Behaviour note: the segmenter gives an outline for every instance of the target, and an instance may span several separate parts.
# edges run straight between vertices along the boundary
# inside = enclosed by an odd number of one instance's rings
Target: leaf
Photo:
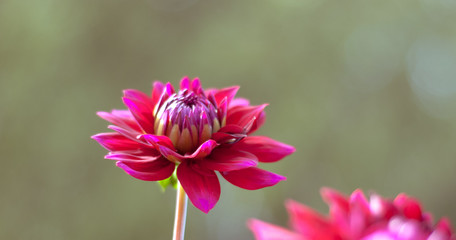
[[[157,181],[159,184],[161,188],[162,192],[163,192],[168,188],[166,187],[171,186],[176,189],[177,189],[177,184],[178,182],[176,172],[175,170],[172,175],[168,178],[163,180]]]

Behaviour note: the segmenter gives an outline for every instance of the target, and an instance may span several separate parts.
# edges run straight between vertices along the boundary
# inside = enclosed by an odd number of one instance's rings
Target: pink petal
[[[134,131],[140,132],[141,130],[130,111],[126,110],[114,110],[110,112],[112,113],[104,112],[97,112],[97,115],[103,119],[116,125],[120,127]]]
[[[217,132],[212,135],[212,139],[214,139],[217,143],[222,144],[231,144],[235,143],[239,141],[248,135],[241,133],[231,133],[219,132],[221,131]]]
[[[349,205],[348,198],[342,194],[333,189],[329,188],[323,187],[320,191],[322,197],[325,202],[329,204],[331,213],[330,214],[330,215],[334,215],[336,213],[340,213],[346,216],[349,212]],[[337,209],[338,212],[333,212],[333,208]]]
[[[373,231],[373,233],[365,236],[360,239],[362,240],[395,240],[399,239],[395,236],[396,234],[391,232],[387,230],[375,230],[377,231]]]
[[[286,177],[277,174],[261,169],[254,167],[249,168],[226,172],[221,172],[221,175],[228,181],[232,184],[241,188],[249,190],[255,190],[274,185],[281,181],[286,179]]]
[[[264,121],[259,122],[258,121],[258,120],[263,112],[264,108],[268,105],[266,104],[262,104],[264,105],[254,106],[246,106],[231,108],[228,109],[226,124],[232,124],[237,125],[245,129],[250,127],[249,132],[253,132],[250,129],[257,129],[263,122]],[[264,120],[264,116],[263,119]]]
[[[101,133],[93,136],[91,137],[95,140],[109,151],[115,151],[134,150],[138,149],[142,146],[140,144],[127,138],[124,136],[118,133]]]
[[[238,142],[242,139],[248,135],[244,132],[244,129],[239,126],[231,124],[230,124],[223,127],[217,132],[213,134],[212,133],[212,138],[220,144],[228,143],[229,144],[237,143]]]
[[[190,89],[190,80],[188,76],[184,76],[181,80],[180,84],[180,88],[181,90],[186,89]]]
[[[277,226],[254,219],[250,219],[247,224],[249,228],[250,228],[254,235],[256,240],[304,240],[305,238],[298,234],[290,231],[281,227]]]
[[[413,198],[410,197],[405,194],[399,194],[394,200],[394,205],[399,208],[406,217],[411,219],[422,220],[423,217],[421,207],[419,202]]]
[[[132,168],[124,162],[119,161],[115,164],[121,168],[128,174],[138,179],[146,181],[156,181],[165,179],[171,176],[174,170],[175,166],[173,163],[169,162],[166,164],[161,165],[161,166],[156,168],[148,167],[140,167],[136,165],[134,167],[138,169],[146,169],[149,171],[139,171]]]
[[[175,93],[174,87],[173,87],[169,82],[165,85],[164,90],[167,94],[169,96]]]
[[[231,87],[225,88],[222,89],[213,91],[214,96],[218,107],[224,98],[227,98],[227,103],[229,106],[232,99],[233,99],[239,89],[239,86],[235,86]]]
[[[171,140],[166,136],[159,136],[151,134],[146,134],[141,136],[148,142],[155,146],[162,145],[160,146],[164,146],[172,150],[172,151],[176,151],[175,150],[174,146]]]
[[[334,223],[339,226],[340,229],[344,231],[349,232],[350,220],[349,221],[350,212],[350,208],[348,198],[335,190],[328,188],[322,188],[320,192],[322,196],[324,201],[329,204],[330,210],[330,215]]]
[[[324,217],[317,212],[306,206],[291,200],[286,201],[286,207],[288,211],[290,217],[290,221],[292,228],[296,231],[300,233],[308,239],[337,239],[337,235],[335,229],[333,229],[329,221]]]
[[[159,136],[147,134],[149,135],[142,135],[146,140],[155,146],[161,152],[163,156],[172,161],[177,163],[184,159],[196,159],[203,158],[210,154],[213,149],[218,145],[217,142],[211,139],[208,140],[199,146],[199,148],[189,155],[188,154],[184,155],[179,154],[174,147],[171,141],[168,137],[164,136]]]
[[[201,144],[197,150],[195,150],[195,152],[190,155],[184,155],[183,158],[192,159],[196,159],[203,158],[207,156],[211,153],[214,148],[218,146],[217,142],[214,140],[210,139],[205,142]]]
[[[228,109],[227,98],[224,98],[218,105],[218,114],[217,112],[218,117],[221,121],[222,124],[225,120],[225,124],[226,124],[226,120]],[[213,99],[215,100],[215,96]],[[213,96],[212,94],[211,96]]]
[[[158,136],[150,134],[149,134],[141,136],[146,140],[153,145],[154,145],[157,150],[166,158],[171,161],[175,163],[179,163],[184,157],[178,153],[177,153],[175,148],[173,144],[170,139],[166,136]]]
[[[253,123],[251,127],[249,128],[248,133],[250,134],[256,131],[257,130],[264,124],[265,120],[265,116],[266,116],[265,112],[261,112],[259,115]]]
[[[367,226],[368,226],[370,217],[370,208],[369,203],[365,197],[363,192],[359,188],[351,194],[349,201],[350,207],[350,216],[349,221],[351,234],[355,237],[360,237]]]
[[[165,86],[162,82],[156,81],[153,83],[153,87],[151,101],[154,106],[157,104],[162,94],[165,87]]]
[[[220,185],[216,175],[214,171],[212,171],[201,169],[193,169],[200,167],[196,165],[191,163],[191,161],[184,161],[178,166],[177,171],[177,176],[181,184],[188,196],[193,205],[202,211],[208,213],[215,205],[219,199],[220,195]]]
[[[167,147],[162,145],[158,145],[158,149],[163,156],[167,159],[175,163],[179,163],[182,161],[183,157],[183,156],[178,153],[174,150],[171,149]]]
[[[203,92],[202,88],[199,78],[194,78],[191,83],[191,87],[194,92],[199,94]]]
[[[104,157],[107,159],[125,162],[149,162],[159,160],[157,159],[162,158],[162,154],[147,156],[140,156],[126,152],[113,152],[115,153],[110,153]]]
[[[231,124],[227,124],[227,125],[221,128],[218,132],[229,133],[233,134],[234,133],[244,133],[243,128],[237,125]]]
[[[130,99],[138,101],[148,105],[149,107],[149,108],[153,109],[154,106],[153,105],[151,97],[144,93],[138,90],[132,89],[127,89],[123,91],[124,95],[124,97]]]
[[[141,135],[141,133],[139,132],[128,130],[121,127],[120,127],[113,125],[109,125],[108,128],[113,130],[119,133],[133,141],[143,144],[147,145],[148,144],[144,142],[139,138]]]
[[[397,210],[394,206],[391,201],[384,199],[379,195],[378,195],[374,193],[370,195],[369,206],[370,211],[371,215],[375,218],[380,218],[389,219],[396,214],[397,214]]]
[[[153,115],[152,111],[154,111],[145,103],[141,102],[137,100],[133,100],[125,97],[123,97],[123,100],[126,106],[127,106],[138,123],[146,133],[152,133],[154,132]]]
[[[181,79],[180,88],[182,90],[187,89],[194,92],[198,94],[202,92],[203,91],[201,85],[199,78],[195,78],[192,80],[190,80],[188,76],[186,76]]]
[[[448,236],[448,238],[453,235],[454,238],[452,239],[456,238],[452,233],[452,228],[450,222],[448,218],[443,218],[436,224],[435,229],[435,231],[438,231],[441,235]]]
[[[135,171],[144,172],[156,172],[161,170],[165,168],[171,168],[170,165],[175,167],[175,164],[169,161],[162,157],[158,157],[154,158],[149,158],[152,160],[146,161],[119,161],[121,162],[127,166]]]
[[[291,146],[269,138],[262,136],[251,136],[244,138],[232,147],[240,150],[249,152],[253,154],[257,157],[260,162],[275,162],[280,160],[286,156],[289,155],[295,151],[295,148]]]
[[[243,169],[251,167],[256,166],[258,162],[256,156],[250,153],[242,151],[237,151],[230,148],[219,148],[214,150],[212,154],[201,162],[201,165],[209,169],[219,171],[230,171]]]
[[[238,107],[239,106],[248,106],[250,103],[248,99],[242,98],[234,98],[230,103],[230,108]]]

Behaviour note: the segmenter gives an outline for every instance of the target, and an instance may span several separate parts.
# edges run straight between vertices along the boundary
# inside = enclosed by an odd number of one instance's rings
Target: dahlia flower
[[[432,215],[422,211],[420,203],[416,200],[404,194],[400,194],[393,200],[386,199],[376,194],[371,194],[368,201],[361,190],[354,191],[349,198],[331,189],[323,188],[321,192],[324,200],[329,204],[330,210],[329,216],[323,216],[308,207],[291,200],[286,203],[292,230],[290,230],[254,219],[248,222],[248,226],[253,232],[257,240],[381,240],[456,240],[448,219],[442,218],[436,225],[432,224]]]
[[[245,189],[254,190],[274,185],[286,178],[257,167],[258,162],[275,162],[295,151],[293,147],[264,136],[249,136],[262,125],[265,119],[264,109],[267,105],[251,106],[246,98],[234,98],[239,87],[203,90],[199,80],[185,77],[181,80],[179,91],[175,91],[171,83],[154,82],[151,96],[137,90],[125,90],[123,100],[128,110],[117,110],[96,113],[102,118],[113,124],[107,127],[115,132],[97,134],[92,137],[109,151],[105,158],[117,161],[116,165],[135,178],[146,181],[161,181],[166,185],[176,176],[194,206],[206,213],[214,207],[220,197],[220,185],[216,172],[232,184]]]

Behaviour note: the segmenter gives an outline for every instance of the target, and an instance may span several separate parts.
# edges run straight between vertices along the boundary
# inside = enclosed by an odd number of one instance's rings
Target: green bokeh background
[[[294,199],[326,213],[327,208],[319,196],[319,189],[326,185],[347,193],[359,188],[389,197],[405,192],[420,199],[426,209],[438,217],[447,216],[455,223],[456,153],[456,2],[448,0],[346,0],[255,0],[251,1],[193,0],[97,0],[63,1],[53,0],[27,1],[1,0],[0,5],[0,147],[2,163],[0,178],[0,239],[170,239],[174,212],[174,190],[162,194],[157,184],[133,179],[102,156],[107,152],[88,137],[106,130],[107,123],[96,116],[95,111],[124,107],[120,98],[122,89],[132,88],[150,92],[152,81],[157,79],[177,84],[182,76],[200,77],[204,87],[242,86],[237,96],[249,98],[253,104],[269,103],[266,123],[258,133],[294,145],[297,149],[295,154],[277,163],[260,166],[286,176],[288,180],[274,187],[256,191],[242,190],[222,180],[222,196],[216,207],[207,215],[189,205],[186,239],[254,239],[244,223],[253,217],[285,226],[287,218],[283,203],[287,199]]]

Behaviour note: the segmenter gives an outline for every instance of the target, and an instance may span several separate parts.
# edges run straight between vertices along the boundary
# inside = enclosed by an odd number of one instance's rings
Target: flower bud
[[[194,151],[199,145],[211,138],[212,134],[218,131],[221,127],[222,122],[219,116],[215,101],[209,99],[202,93],[196,93],[187,89],[184,89],[171,95],[162,103],[157,104],[154,113],[155,122],[154,127],[155,134],[168,136],[178,151],[183,154]]]

